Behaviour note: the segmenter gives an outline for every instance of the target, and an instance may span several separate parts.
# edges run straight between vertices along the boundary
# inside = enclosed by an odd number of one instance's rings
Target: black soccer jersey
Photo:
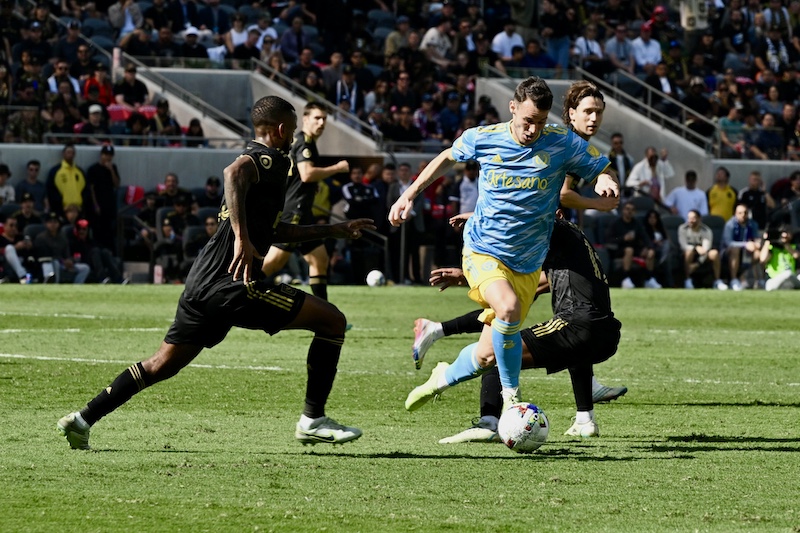
[[[249,237],[259,254],[266,254],[273,242],[274,230],[284,205],[286,178],[290,163],[288,155],[280,150],[272,148],[255,141],[250,141],[244,151],[239,157],[249,157],[257,167],[258,181],[250,185],[245,201]],[[189,297],[193,296],[204,297],[216,283],[230,281],[232,275],[227,272],[233,257],[233,251],[235,239],[229,218],[227,206],[223,200],[219,216],[221,222],[217,232],[199,254],[192,267],[186,281],[185,294]],[[255,259],[252,270],[254,279],[258,278],[261,272],[261,261]]]
[[[552,294],[552,304],[554,315],[584,316],[591,319],[612,316],[607,278],[594,248],[577,226],[565,220],[556,219],[549,249],[543,267],[550,283]]]
[[[305,183],[301,180],[297,164],[308,161],[316,166],[319,159],[319,153],[317,148],[316,141],[302,131],[297,131],[290,153],[292,160],[290,172],[287,178],[286,198],[284,208],[285,214],[289,216],[296,214],[310,214],[313,204],[318,185],[317,183]]]

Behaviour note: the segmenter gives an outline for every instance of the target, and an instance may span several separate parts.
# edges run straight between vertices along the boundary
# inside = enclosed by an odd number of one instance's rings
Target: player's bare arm
[[[601,174],[599,174],[596,180],[594,189],[597,194],[602,197],[619,197],[620,195],[619,184],[616,172],[612,169],[607,167]]]
[[[298,225],[279,222],[275,229],[274,235],[277,241],[290,242],[299,242],[303,241],[330,238],[356,239],[361,237],[364,230],[376,230],[373,219],[361,218],[335,224],[318,225]]]
[[[297,164],[297,168],[301,181],[305,183],[313,183],[321,181],[333,175],[341,173],[349,173],[350,169],[348,161],[342,160],[333,165],[325,167],[317,167],[310,161],[303,161]]]
[[[392,206],[388,215],[388,219],[391,224],[396,227],[403,223],[411,212],[413,208],[413,201],[419,193],[424,190],[440,176],[449,171],[455,163],[452,154],[451,149],[448,148],[435,157],[423,170],[418,177],[411,185]]]
[[[563,206],[575,209],[595,209],[601,211],[610,211],[618,207],[619,201],[619,195],[615,196],[603,196],[595,198],[588,198],[582,195],[573,189],[574,177],[567,176],[560,192],[560,202]]]
[[[257,171],[250,157],[241,157],[236,160],[223,171],[223,175],[225,191],[225,204],[228,210],[230,223],[235,237],[233,259],[227,271],[233,274],[233,281],[241,279],[246,284],[252,280],[252,263],[255,258],[262,258],[250,240],[246,220],[245,199],[250,186],[257,178]]]

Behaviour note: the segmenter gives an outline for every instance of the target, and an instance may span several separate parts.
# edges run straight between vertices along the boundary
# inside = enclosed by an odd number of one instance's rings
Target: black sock
[[[311,276],[309,279],[309,284],[313,294],[317,297],[326,301],[328,300],[327,289],[327,275],[319,275],[317,276]]]
[[[443,332],[445,337],[462,333],[480,333],[483,328],[483,323],[478,320],[478,317],[483,310],[477,310],[451,320],[442,323]]]
[[[593,371],[591,366],[583,366],[581,367],[572,367],[568,369],[570,374],[577,411],[589,411],[593,409],[592,392],[592,381]]]
[[[481,416],[494,416],[499,418],[501,415],[503,401],[501,391],[501,386],[498,368],[494,366],[483,374],[481,380],[480,405],[480,412]]]
[[[315,336],[308,351],[307,362],[308,376],[304,410],[303,414],[310,418],[318,418],[325,415],[325,405],[332,388],[337,369],[338,362],[344,339],[343,337],[333,338],[327,338]]]
[[[139,362],[123,371],[114,381],[92,400],[80,412],[82,417],[90,426],[125,403],[134,395],[150,385],[150,379],[141,362]]]

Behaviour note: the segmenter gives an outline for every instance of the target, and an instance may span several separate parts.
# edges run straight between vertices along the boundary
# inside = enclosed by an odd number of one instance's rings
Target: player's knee
[[[319,321],[317,327],[314,331],[319,334],[334,336],[343,336],[346,328],[346,316],[337,308],[331,304],[327,306],[324,314]]]

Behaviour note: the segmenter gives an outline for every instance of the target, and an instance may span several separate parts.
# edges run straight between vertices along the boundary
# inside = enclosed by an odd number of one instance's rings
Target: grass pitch
[[[601,383],[629,386],[629,394],[615,403],[595,407],[602,438],[578,442],[562,435],[575,412],[568,375],[525,370],[522,376],[523,397],[543,407],[552,424],[548,442],[534,454],[520,457],[498,444],[438,445],[437,440],[468,427],[478,408],[479,381],[463,384],[412,415],[402,408],[407,392],[426,379],[437,360],[452,360],[471,337],[441,339],[428,353],[423,371],[415,371],[410,356],[413,320],[421,315],[441,321],[473,309],[463,290],[395,287],[331,287],[330,296],[356,327],[348,333],[328,413],[342,422],[363,428],[362,439],[340,447],[303,447],[294,441],[293,429],[302,407],[308,332],[283,332],[271,338],[262,333],[235,329],[219,347],[207,351],[175,378],[150,388],[94,426],[91,452],[73,451],[55,429],[57,418],[82,406],[126,367],[156,350],[173,316],[180,286],[8,286],[0,287],[0,404],[3,408],[0,513],[0,531],[144,532],[149,531],[324,531],[523,532],[800,531],[800,335],[797,293],[618,290],[611,295],[624,332],[618,354],[595,370]],[[538,301],[529,322],[547,318],[549,301]]]

